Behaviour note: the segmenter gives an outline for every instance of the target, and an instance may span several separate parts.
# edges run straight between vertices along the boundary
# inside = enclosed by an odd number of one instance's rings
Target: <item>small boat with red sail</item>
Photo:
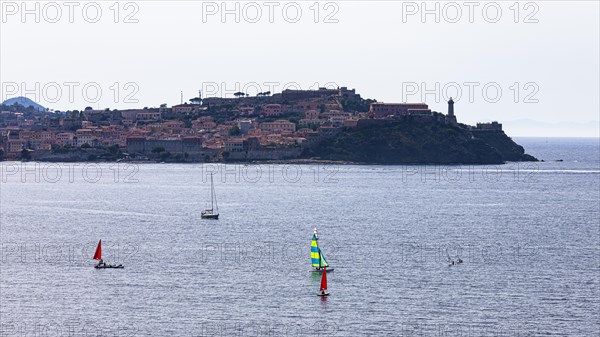
[[[320,290],[318,294],[317,295],[322,297],[326,296],[329,296],[329,292],[327,292],[327,275],[326,277],[327,271],[327,267],[323,267],[323,270],[321,280]]]
[[[121,264],[117,265],[113,265],[105,263],[102,258],[102,242],[100,239],[93,258],[93,260],[98,260],[99,262],[93,268],[100,269],[116,268],[121,269],[125,267]]]

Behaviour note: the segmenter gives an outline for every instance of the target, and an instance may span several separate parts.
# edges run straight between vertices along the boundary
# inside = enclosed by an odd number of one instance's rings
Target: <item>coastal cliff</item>
[[[334,137],[323,141],[315,147],[304,151],[303,157],[325,160],[335,160],[362,163],[385,164],[499,164],[509,161],[537,161],[537,159],[524,153],[524,149],[516,143],[502,131],[486,131],[472,130],[463,125],[452,125],[437,123],[424,123],[413,121],[391,122],[384,125],[372,125],[359,128],[346,128]]]

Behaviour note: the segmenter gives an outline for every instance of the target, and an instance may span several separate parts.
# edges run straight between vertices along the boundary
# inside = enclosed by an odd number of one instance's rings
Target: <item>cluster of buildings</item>
[[[23,151],[31,151],[37,159],[70,149],[116,147],[131,158],[152,158],[158,156],[165,158],[173,154],[192,160],[214,161],[224,159],[284,159],[298,157],[304,149],[315,145],[326,138],[335,136],[342,128],[362,127],[374,120],[381,122],[407,119],[452,124],[457,124],[453,108],[454,103],[450,99],[447,115],[434,112],[424,103],[389,103],[377,102],[367,103],[353,90],[343,87],[336,89],[320,88],[316,90],[285,90],[281,93],[266,96],[227,98],[194,98],[193,102],[166,107],[120,110],[95,110],[89,107],[82,111],[72,111],[61,113],[21,111],[18,106],[4,107],[0,113],[0,153],[3,159],[18,159]],[[490,124],[477,124],[477,130],[501,130],[501,125],[495,122]],[[351,108],[359,105],[364,104],[362,109]]]

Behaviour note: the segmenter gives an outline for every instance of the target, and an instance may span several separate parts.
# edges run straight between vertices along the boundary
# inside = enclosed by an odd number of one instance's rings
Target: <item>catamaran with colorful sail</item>
[[[93,258],[93,260],[97,260],[99,261],[97,265],[95,265],[96,270],[97,269],[114,268],[118,268],[120,269],[125,267],[121,264],[117,265],[113,265],[107,264],[103,261],[102,256],[102,242],[100,239]]]
[[[312,272],[322,272],[325,268],[329,266],[321,250],[318,245],[318,237],[317,228],[314,228],[313,235],[311,243],[311,253],[312,267],[315,268],[310,271]],[[333,271],[333,268],[329,268],[329,271]]]

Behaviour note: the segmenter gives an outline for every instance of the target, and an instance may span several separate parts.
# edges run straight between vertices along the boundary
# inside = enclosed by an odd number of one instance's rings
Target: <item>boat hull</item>
[[[320,270],[315,269],[311,269],[313,270],[310,270],[310,272],[317,273],[322,273],[323,271],[323,269],[318,269]],[[334,270],[334,268],[327,268],[327,272],[333,272]]]
[[[318,293],[317,296],[324,297],[329,296],[330,294],[329,292],[325,292],[323,293]]]
[[[219,216],[219,214],[204,214],[202,215],[201,216],[202,220],[203,219],[218,220]]]
[[[116,265],[118,266],[112,265],[107,265],[103,266],[96,266],[93,268],[98,269],[122,269],[125,267],[122,265]]]

